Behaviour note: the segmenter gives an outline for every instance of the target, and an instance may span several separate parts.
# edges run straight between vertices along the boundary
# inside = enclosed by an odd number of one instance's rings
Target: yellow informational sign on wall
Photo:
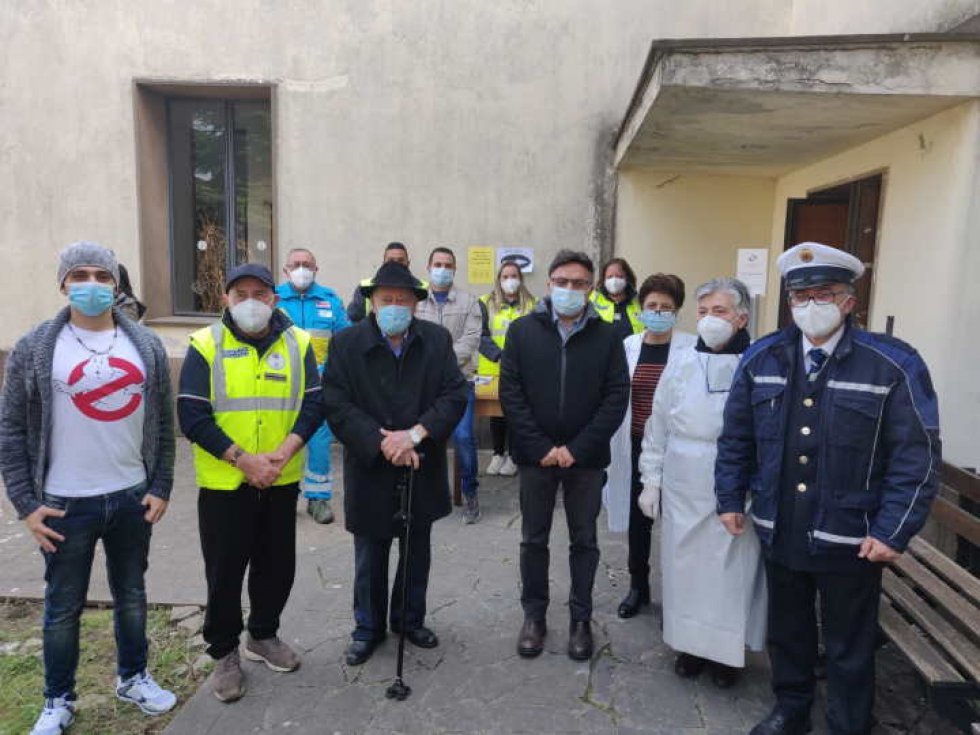
[[[470,284],[493,284],[495,273],[495,248],[488,246],[469,246],[468,251],[468,280]]]

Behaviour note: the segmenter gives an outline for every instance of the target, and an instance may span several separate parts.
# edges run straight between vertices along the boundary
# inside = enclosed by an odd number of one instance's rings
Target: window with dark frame
[[[274,226],[271,112],[269,101],[204,98],[169,98],[167,102],[167,128],[172,301],[174,315],[219,314],[225,274],[230,268],[247,261],[271,266]]]

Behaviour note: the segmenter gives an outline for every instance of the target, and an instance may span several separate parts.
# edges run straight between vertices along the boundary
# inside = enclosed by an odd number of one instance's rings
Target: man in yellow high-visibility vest
[[[239,640],[242,629],[241,593],[245,571],[248,566],[250,608],[245,657],[264,662],[275,671],[294,671],[300,664],[299,656],[277,637],[281,613],[290,594],[295,572],[295,515],[304,459],[299,451],[321,424],[320,383],[310,336],[276,308],[275,280],[267,268],[254,263],[234,267],[226,279],[225,308],[221,320],[192,334],[180,378],[178,413],[181,430],[192,443],[197,480],[199,524],[208,590],[207,607],[203,635],[216,665],[210,681],[216,698],[227,703],[241,698],[246,688],[239,657]]]

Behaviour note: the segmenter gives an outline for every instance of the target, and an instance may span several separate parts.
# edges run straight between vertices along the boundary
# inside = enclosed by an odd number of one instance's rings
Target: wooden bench
[[[918,537],[911,542],[906,553],[884,571],[882,601],[879,620],[880,629],[908,659],[926,682],[932,707],[963,732],[980,734],[980,578],[924,538]],[[945,534],[954,546],[960,544],[960,557],[969,546],[980,547],[980,518],[961,506],[980,502],[980,477],[944,462],[941,473],[942,487],[932,506],[930,525],[940,530],[939,544]],[[976,558],[975,547],[968,555]]]

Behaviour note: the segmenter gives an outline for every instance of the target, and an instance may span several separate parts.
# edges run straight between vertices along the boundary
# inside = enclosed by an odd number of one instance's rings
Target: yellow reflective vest
[[[490,294],[485,294],[479,298],[487,308],[489,327],[492,339],[497,346],[503,349],[505,341],[507,330],[512,322],[530,312],[536,303],[533,299],[526,310],[522,311],[516,307],[504,304],[497,312],[492,311],[490,305]],[[483,376],[499,376],[500,369],[499,362],[493,362],[480,354],[476,373]]]
[[[595,289],[592,292],[590,299],[597,314],[605,321],[609,323],[614,323],[617,314],[616,309],[616,303]],[[644,331],[644,327],[639,318],[641,310],[638,302],[635,297],[627,306],[627,315],[631,323],[633,334],[639,333]]]
[[[305,381],[304,356],[310,347],[310,335],[293,325],[284,331],[260,358],[255,348],[238,340],[221,321],[191,334],[190,341],[210,366],[211,378],[210,398],[216,423],[246,453],[262,453],[275,451],[292,429],[299,414],[306,388]],[[198,487],[220,490],[236,490],[245,480],[244,472],[229,463],[212,455],[195,444],[193,450]],[[285,466],[276,484],[283,485],[298,482],[302,476],[304,452],[298,452]]]

